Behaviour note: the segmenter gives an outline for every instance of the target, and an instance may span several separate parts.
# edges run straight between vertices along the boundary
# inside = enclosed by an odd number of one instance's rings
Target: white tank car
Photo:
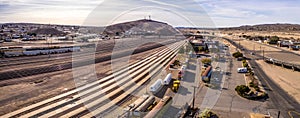
[[[165,78],[163,82],[164,85],[169,85],[172,79],[172,74],[170,72]]]
[[[156,93],[159,92],[162,87],[162,80],[160,79],[158,79],[155,83],[150,86],[150,90],[152,93]]]

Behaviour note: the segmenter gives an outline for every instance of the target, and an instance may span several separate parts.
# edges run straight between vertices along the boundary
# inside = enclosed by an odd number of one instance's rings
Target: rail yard
[[[116,74],[100,79],[97,81],[90,84],[79,87],[72,91],[62,94],[50,99],[34,104],[11,113],[5,115],[4,117],[14,117],[16,116],[21,117],[40,116],[51,117],[49,116],[57,117],[61,115],[72,116],[90,115],[85,107],[82,106],[83,103],[88,103],[87,105],[95,106],[100,104],[102,107],[95,110],[96,113],[101,113],[109,108],[121,104],[125,100],[131,97],[130,93],[138,90],[139,86],[144,84],[153,75],[148,75],[149,72],[145,71],[151,65],[156,64],[157,66],[160,64],[166,65],[175,55],[176,50],[183,44],[182,40],[181,42],[169,46],[170,49],[165,49],[156,54],[134,64],[129,67],[131,75],[135,77],[135,78],[131,80],[124,78],[125,74],[124,73],[125,71],[121,69]],[[67,56],[59,58],[60,61],[56,62],[58,64],[63,64],[71,58],[68,54],[62,54]],[[47,56],[45,57],[40,57],[42,61],[35,61],[33,65],[41,65],[47,63]],[[32,60],[28,59],[28,62],[18,62],[20,63],[12,61],[12,62],[17,64],[11,64],[14,65],[20,65],[25,64],[24,68],[25,67],[29,67],[27,63],[31,64]],[[105,51],[109,51],[111,47],[108,46],[103,48]],[[94,93],[98,90],[103,88],[103,92]],[[90,101],[97,98],[103,98],[92,102]],[[6,79],[11,79],[15,78],[10,76],[10,78],[3,78]],[[75,103],[74,108],[69,106]],[[121,86],[119,85],[125,82],[125,85]],[[147,45],[142,47],[152,47]],[[107,100],[112,100],[110,104]],[[158,59],[157,55],[161,55]],[[133,43],[132,46],[137,45]],[[167,45],[170,42],[166,42]],[[58,109],[52,109],[56,107]],[[70,111],[71,108],[74,111]],[[71,113],[67,113],[68,110]],[[78,55],[79,57],[83,55]],[[31,70],[33,68],[28,68]],[[102,105],[106,104],[104,107]],[[55,59],[52,60],[55,62]],[[79,94],[75,94],[78,92]],[[110,99],[103,99],[108,98]],[[82,97],[85,96],[85,98]]]
[[[232,7],[222,12],[220,3],[226,3],[221,1],[203,4],[209,9],[210,14],[200,12],[201,18],[195,14],[194,4],[190,2],[181,2],[177,5],[165,1],[146,0],[137,2],[130,0],[116,2],[117,4],[104,1],[94,11],[105,11],[102,15],[92,11],[81,25],[66,25],[50,24],[26,23],[0,23],[0,118],[143,118],[270,118],[300,118],[300,82],[300,25],[294,24],[268,24],[248,25],[236,27],[223,27],[215,28],[214,26],[222,24],[207,21],[220,19],[219,15],[228,19],[242,19],[252,15],[267,16],[269,12],[251,11],[252,8],[246,9],[236,9]],[[4,2],[4,9],[10,8],[11,4],[20,3],[16,6],[21,8],[24,1],[15,1],[13,2]],[[112,15],[117,10],[127,10],[119,14],[107,23],[106,15]],[[233,12],[237,17],[226,16],[225,12]],[[25,1],[30,5],[41,4],[40,2]],[[106,12],[115,5],[119,7],[112,12]],[[144,17],[144,19],[131,20],[135,17]],[[189,4],[188,7],[182,7],[181,4]],[[48,5],[41,7],[47,10]],[[242,15],[236,12],[242,10]],[[212,15],[212,19],[205,15]],[[158,19],[163,21],[153,20],[152,18]],[[143,7],[149,2],[149,6]],[[78,22],[72,18],[72,22]],[[223,19],[224,23],[229,22]],[[84,9],[88,7],[79,7]],[[167,12],[172,14],[163,14]]]

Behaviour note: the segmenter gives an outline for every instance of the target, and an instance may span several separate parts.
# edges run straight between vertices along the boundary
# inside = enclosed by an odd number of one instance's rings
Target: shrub
[[[254,76],[254,73],[250,70],[251,71],[247,70],[249,71],[249,75],[252,76]]]
[[[242,53],[238,51],[238,52],[233,53],[232,56],[236,58],[241,57],[243,57],[243,54]]]
[[[199,49],[197,50],[201,51],[205,51],[205,48],[201,46],[197,48]]]
[[[249,85],[250,87],[254,87],[254,83],[252,82],[250,82]]]
[[[179,60],[175,60],[173,64],[176,65],[180,66],[180,61]]]
[[[248,67],[248,63],[243,63],[243,67]]]
[[[240,85],[236,87],[235,90],[236,91],[237,91],[239,95],[243,96],[250,91],[250,88],[248,86],[244,85]]]
[[[204,64],[209,64],[213,61],[212,60],[208,58],[205,58],[201,59],[201,62]]]
[[[270,37],[270,38],[268,43],[271,44],[277,44],[278,40],[279,42],[279,37],[277,36],[274,36]]]
[[[260,91],[259,87],[256,85],[253,87],[256,91]]]

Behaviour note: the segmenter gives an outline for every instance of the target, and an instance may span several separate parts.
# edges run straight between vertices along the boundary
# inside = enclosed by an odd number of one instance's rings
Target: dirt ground
[[[266,31],[222,31],[222,33],[233,33],[233,35],[247,35],[262,36],[276,36],[274,35],[285,38],[289,38],[292,37],[296,39],[300,38],[300,32],[296,31],[292,32],[294,31],[288,32],[282,32]]]
[[[42,74],[27,77],[8,80],[0,81],[0,115],[13,111],[45,99],[52,97],[70,90],[75,88],[75,84],[73,77],[72,69],[68,69],[66,70],[60,71]],[[102,78],[110,74],[111,74],[111,69],[110,65],[111,61],[108,61],[95,64],[96,73],[98,78]],[[151,55],[156,52],[166,47],[161,47],[152,50],[146,51],[142,53],[136,54],[131,56],[129,62],[134,62],[147,57],[146,55]]]
[[[258,54],[262,55],[262,51],[260,50],[264,50],[264,54],[269,57],[281,60],[285,60],[292,63],[299,64],[300,64],[300,56],[294,54],[282,52],[281,50],[276,48],[267,46],[263,44],[261,44],[251,41],[247,40],[235,39],[233,40],[237,43],[240,43],[240,45],[249,50],[256,50],[254,51],[257,55]]]
[[[264,62],[261,60],[257,61],[257,62],[259,65],[267,75],[268,76],[283,89],[290,95],[300,103],[300,72],[296,71],[294,72],[291,70],[279,67],[279,66],[268,64]],[[275,73],[277,74],[274,74]]]

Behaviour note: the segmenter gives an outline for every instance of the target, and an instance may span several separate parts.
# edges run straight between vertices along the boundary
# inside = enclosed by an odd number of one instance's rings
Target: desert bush
[[[238,51],[238,52],[233,53],[232,56],[236,58],[241,57],[243,57],[243,54],[242,53]]]
[[[248,86],[244,85],[240,85],[236,87],[235,90],[235,92],[236,90],[238,94],[242,96],[245,96],[247,92],[248,93],[250,90],[250,88]]]
[[[251,81],[249,84],[250,87],[254,87],[254,83]]]
[[[201,59],[201,62],[204,64],[209,64],[213,61],[212,60],[208,58],[205,58]]]

